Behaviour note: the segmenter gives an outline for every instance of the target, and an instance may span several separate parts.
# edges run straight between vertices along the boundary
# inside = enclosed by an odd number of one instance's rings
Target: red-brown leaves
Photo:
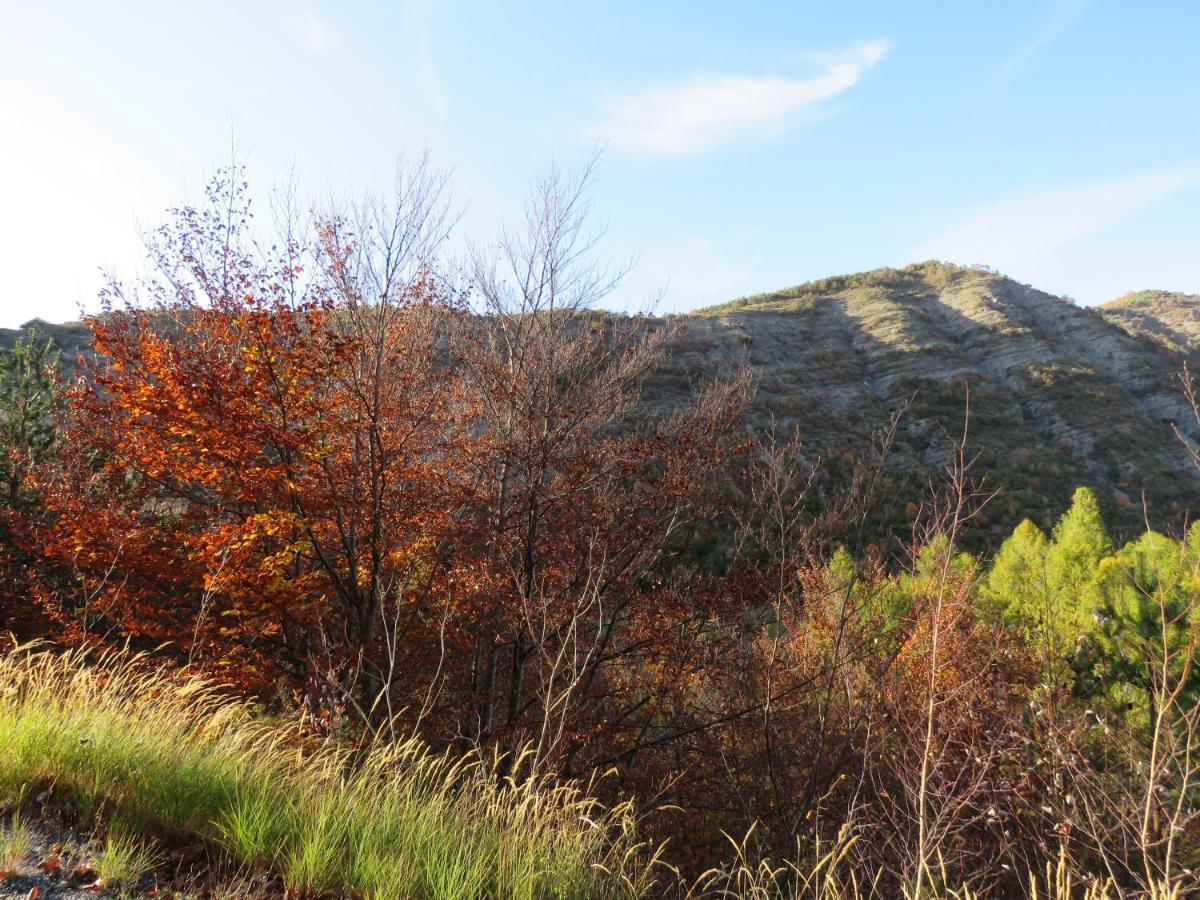
[[[454,374],[439,361],[439,330],[455,310],[422,275],[390,297],[371,296],[371,280],[346,273],[344,259],[355,247],[293,246],[260,257],[250,251],[243,192],[219,187],[212,208],[179,211],[151,245],[161,276],[144,287],[150,304],[127,303],[114,285],[107,314],[91,320],[96,356],[86,364],[87,379],[75,384],[63,428],[68,454],[41,474],[53,521],[40,535],[40,553],[70,577],[42,590],[56,593],[72,631],[90,635],[131,637],[211,667],[251,688],[265,690],[282,677],[301,685],[351,667],[376,665],[375,633],[384,617],[422,620],[444,570],[436,558],[456,506],[452,459],[457,430],[449,415],[462,415]]]

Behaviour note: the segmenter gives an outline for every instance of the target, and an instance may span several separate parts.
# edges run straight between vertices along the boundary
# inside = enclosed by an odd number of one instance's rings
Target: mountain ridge
[[[891,516],[895,525],[949,460],[969,399],[971,448],[979,457],[976,471],[1002,492],[981,520],[992,544],[1027,516],[1047,528],[1079,485],[1093,486],[1117,526],[1136,533],[1148,516],[1159,527],[1177,526],[1200,515],[1200,477],[1173,427],[1196,441],[1200,435],[1178,378],[1200,349],[1200,296],[1157,291],[1137,292],[1098,307],[1082,307],[986,268],[931,262],[836,276],[652,321],[677,328],[670,355],[646,385],[645,401],[651,409],[664,413],[682,401],[698,382],[745,363],[758,383],[746,425],[799,430],[811,458],[820,457],[835,479],[871,452],[873,432],[904,408],[887,468],[897,476]],[[88,344],[83,323],[29,323],[21,329],[0,330],[0,345],[7,345],[34,324],[71,358]]]
[[[1105,316],[1130,332],[1150,339],[1172,351],[1192,355],[1200,348],[1200,295],[1158,290],[1143,290],[1124,295],[1099,307]]]
[[[1200,485],[1189,454],[1176,437],[1172,425],[1195,437],[1196,426],[1178,380],[1188,353],[1165,345],[1102,309],[1082,307],[986,269],[929,262],[825,279],[672,317],[681,328],[671,363],[652,392],[658,402],[671,403],[689,382],[743,359],[760,382],[751,413],[756,426],[772,421],[799,430],[822,456],[865,452],[870,432],[903,404],[911,404],[899,428],[893,466],[927,476],[948,462],[954,435],[960,434],[969,385],[975,449],[982,454],[979,466],[1003,492],[989,524],[1002,534],[1027,515],[1047,527],[1079,483],[1096,487],[1118,522],[1133,530],[1143,523],[1143,502],[1161,524],[1181,522],[1200,511]]]

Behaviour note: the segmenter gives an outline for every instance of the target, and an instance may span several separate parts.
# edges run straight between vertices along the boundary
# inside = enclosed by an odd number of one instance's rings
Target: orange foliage
[[[629,318],[598,326],[591,314],[561,298],[550,305],[469,315],[417,255],[397,265],[402,249],[386,242],[409,231],[331,217],[317,221],[313,243],[253,252],[244,187],[220,182],[205,209],[178,211],[152,244],[158,276],[133,297],[112,286],[107,312],[91,321],[96,354],[71,390],[62,443],[71,450],[42,471],[40,486],[51,514],[32,542],[56,578],[44,580],[39,594],[73,639],[127,640],[168,653],[263,695],[292,691],[334,710],[351,706],[377,723],[403,710],[433,738],[493,741],[513,749],[532,741],[540,763],[576,774],[637,758],[668,721],[687,731],[722,713],[692,691],[708,624],[730,600],[678,565],[705,510],[722,439],[741,407],[744,379],[709,386],[679,412],[642,425],[632,424],[640,383],[661,358],[666,337]],[[397,213],[415,227],[427,213],[407,208]]]
[[[349,269],[356,247],[343,222],[322,221],[317,244],[258,255],[244,249],[249,215],[243,187],[216,184],[209,209],[179,211],[151,245],[161,277],[146,286],[151,302],[139,305],[112,286],[105,314],[91,320],[96,354],[71,392],[63,443],[71,452],[43,475],[43,490],[54,521],[39,534],[41,552],[75,577],[56,593],[74,635],[123,636],[217,668],[237,683],[262,691],[282,677],[313,689],[317,680],[348,669],[377,676],[379,620],[422,624],[442,602],[446,573],[439,557],[461,489],[446,461],[462,432],[450,419],[460,414],[454,373],[440,362],[437,335],[443,321],[459,313],[419,271],[383,303],[367,295],[366,276]]]

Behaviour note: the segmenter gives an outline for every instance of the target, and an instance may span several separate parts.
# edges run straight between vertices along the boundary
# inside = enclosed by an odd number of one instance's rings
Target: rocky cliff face
[[[1083,308],[988,271],[928,263],[824,280],[673,318],[680,332],[674,359],[652,387],[651,399],[664,404],[681,395],[690,382],[742,360],[760,380],[751,419],[799,428],[815,452],[828,457],[863,451],[868,434],[907,401],[891,465],[921,482],[948,460],[951,438],[960,434],[968,391],[970,396],[972,447],[981,454],[977,471],[1004,492],[992,507],[989,524],[999,534],[1027,515],[1048,525],[1079,483],[1095,487],[1121,523],[1134,529],[1142,522],[1144,501],[1155,522],[1179,521],[1200,511],[1200,484],[1190,458],[1173,433],[1171,422],[1193,435],[1197,429],[1178,385],[1189,335],[1174,345],[1158,339],[1149,326],[1135,327],[1124,313]]]

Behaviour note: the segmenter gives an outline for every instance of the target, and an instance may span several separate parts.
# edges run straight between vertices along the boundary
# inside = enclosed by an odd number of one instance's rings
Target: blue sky
[[[0,325],[11,326],[35,316],[62,321],[93,305],[100,266],[132,274],[142,262],[136,227],[154,224],[165,207],[196,196],[207,174],[228,159],[231,137],[263,192],[290,173],[313,196],[387,188],[398,156],[429,150],[436,164],[449,170],[465,233],[484,238],[517,213],[526,185],[548,161],[581,162],[597,142],[607,145],[593,192],[607,254],[637,263],[612,307],[635,309],[661,289],[660,309],[680,311],[828,275],[931,258],[990,265],[1039,287],[1092,304],[1144,286],[1200,292],[1200,4],[1074,0],[993,3],[665,2],[565,3],[378,2],[20,2],[0,0]]]

